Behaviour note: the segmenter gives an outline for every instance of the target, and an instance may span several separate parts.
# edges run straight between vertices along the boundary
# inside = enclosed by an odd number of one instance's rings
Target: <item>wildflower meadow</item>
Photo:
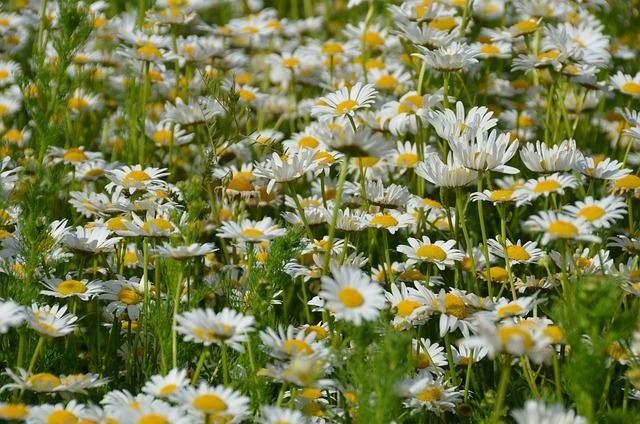
[[[0,421],[52,424],[163,424],[216,423],[306,424],[497,423],[538,424],[640,423],[640,59],[640,5],[637,0],[259,0],[3,0],[0,9]]]

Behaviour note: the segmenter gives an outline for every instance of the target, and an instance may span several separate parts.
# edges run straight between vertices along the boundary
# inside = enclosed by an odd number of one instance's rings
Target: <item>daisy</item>
[[[428,94],[422,95],[418,95],[416,91],[410,91],[402,96],[398,101],[392,101],[385,104],[377,115],[383,127],[388,128],[391,133],[398,136],[408,133],[417,134],[419,125],[424,127],[427,123],[426,114],[426,110],[440,105],[442,100],[442,95],[438,92],[432,96]]]
[[[618,71],[615,75],[610,77],[610,83],[611,87],[620,91],[621,93],[629,95],[635,98],[640,98],[640,72],[636,73],[636,75],[632,77],[631,75],[625,74],[622,71]]]
[[[171,396],[171,395],[189,385],[190,381],[187,377],[185,369],[172,369],[165,375],[153,375],[144,385],[141,390],[148,395],[164,398]]]
[[[385,308],[386,303],[382,288],[371,280],[372,279],[359,269],[334,264],[331,268],[332,277],[325,276],[321,278],[323,287],[319,295],[325,302],[324,307],[334,311],[336,319],[352,322],[357,326],[361,325],[363,321],[375,321],[379,316],[381,310]]]
[[[19,305],[14,301],[10,299],[5,301],[0,301],[0,334],[5,334],[12,328],[20,326],[27,319],[27,310],[21,305]]]
[[[480,52],[471,48],[464,43],[453,42],[445,47],[441,47],[436,50],[431,50],[419,45],[417,47],[422,53],[415,53],[411,55],[420,58],[433,70],[443,72],[452,72],[459,71],[471,64],[479,62],[476,58]]]
[[[384,188],[382,181],[378,179],[365,181],[365,185],[364,187],[367,200],[370,204],[384,208],[396,209],[402,207],[407,204],[411,197],[411,193],[407,187],[394,184],[391,184]]]
[[[542,211],[535,215],[531,216],[524,224],[525,227],[534,232],[544,232],[541,242],[544,246],[554,239],[569,239],[597,243],[601,242],[600,237],[591,234],[591,227],[584,218],[575,218],[551,211]]]
[[[311,115],[318,118],[321,121],[327,121],[333,118],[355,117],[355,112],[363,108],[370,108],[374,102],[377,92],[371,83],[364,85],[358,81],[351,89],[344,87],[337,91],[319,99],[319,103],[311,109]]]
[[[135,424],[151,422],[161,424],[167,423],[188,424],[194,422],[194,417],[187,414],[184,406],[175,407],[159,399],[156,399],[148,403],[141,402],[114,410],[110,418],[120,424]]]
[[[7,61],[0,61],[0,87],[8,86],[15,82],[15,76],[21,74],[21,69],[19,64],[11,60]]]
[[[551,338],[544,334],[545,326],[539,325],[529,325],[522,322],[517,322],[495,323],[479,317],[477,321],[478,326],[477,336],[468,337],[461,340],[459,345],[475,349],[488,348],[488,357],[493,360],[498,354],[503,353],[509,354],[515,356],[526,356],[534,363],[539,364],[544,362],[548,362],[553,352],[550,346]]]
[[[609,187],[609,191],[614,194],[624,194],[632,192],[635,197],[640,197],[640,177],[633,174],[630,174],[617,180],[612,181]]]
[[[412,351],[410,359],[412,365],[419,370],[426,370],[433,374],[442,374],[444,370],[442,369],[448,365],[447,354],[444,347],[432,342],[428,339],[422,338],[419,341],[414,338],[412,341]]]
[[[67,305],[60,307],[57,305],[51,306],[47,305],[41,306],[34,302],[27,314],[26,320],[29,327],[36,331],[39,335],[51,338],[62,337],[72,332],[77,329],[76,322],[78,318],[75,314],[67,313]]]
[[[577,218],[583,218],[592,226],[596,228],[603,228],[608,229],[618,220],[622,219],[627,212],[627,205],[623,198],[613,196],[609,196],[596,200],[592,196],[588,196],[582,201],[578,201],[571,205],[564,206],[563,210],[571,216]]]
[[[72,113],[76,114],[87,111],[97,109],[102,103],[96,95],[86,93],[80,89],[76,89],[72,95],[67,102],[67,107]]]
[[[428,305],[417,301],[412,298],[413,289],[407,288],[403,281],[399,286],[395,283],[390,285],[391,292],[385,292],[386,299],[391,305],[392,310],[395,314],[392,324],[396,330],[407,330],[413,327],[424,324],[431,317],[431,312]]]
[[[446,412],[454,412],[462,400],[463,391],[459,391],[456,387],[446,387],[443,375],[435,378],[428,372],[421,372],[416,377],[402,381],[399,388],[400,394],[404,399],[403,404],[405,407],[411,409],[411,415],[415,415],[419,413],[424,409],[432,412],[438,416]]]
[[[168,121],[157,123],[147,120],[145,123],[145,135],[152,140],[157,147],[162,147],[181,146],[190,143],[193,139],[195,135],[193,134],[188,134],[179,124],[175,124]]]
[[[522,202],[534,200],[541,196],[548,197],[551,193],[556,193],[560,195],[564,195],[566,189],[574,189],[581,183],[574,175],[555,173],[550,175],[528,180],[522,188],[515,190],[514,195],[521,199],[515,204],[519,207]]]
[[[7,421],[23,421],[26,419],[30,412],[31,407],[27,405],[20,403],[10,403],[0,402],[0,419]]]
[[[439,156],[435,153],[427,156],[423,162],[419,162],[415,169],[415,173],[420,177],[425,179],[438,187],[452,188],[468,186],[476,182],[478,176],[478,172],[467,168],[460,164],[455,163],[453,159],[453,155],[449,153],[447,164],[443,163]]]
[[[271,193],[276,182],[285,183],[294,181],[303,176],[308,172],[313,172],[318,166],[318,162],[316,157],[317,151],[309,149],[303,149],[291,155],[284,160],[277,153],[273,153],[271,159],[267,159],[264,164],[255,162],[253,174],[257,177],[262,177],[270,180],[267,186],[267,193]]]
[[[106,306],[106,311],[114,316],[119,316],[126,312],[129,319],[134,320],[138,320],[143,305],[144,283],[137,277],[133,277],[128,280],[117,274],[117,279],[113,280],[105,281],[103,287],[104,292],[98,298],[112,301]],[[149,292],[152,293],[152,287],[149,287]]]
[[[508,189],[499,189],[495,190],[485,190],[482,192],[474,192],[470,194],[470,201],[485,201],[493,203],[494,205],[499,204],[512,203],[517,202],[519,205],[531,203],[527,200],[525,200],[525,195],[521,191],[516,197],[514,190]]]
[[[354,130],[351,125],[335,127],[325,141],[328,147],[338,151],[352,158],[372,158],[378,160],[383,157],[387,156],[393,147],[386,140],[381,134],[375,132],[370,128],[367,127],[363,129]]]
[[[498,119],[493,117],[493,112],[486,107],[473,107],[466,114],[463,102],[456,102],[456,110],[446,109],[443,111],[431,111],[428,115],[428,120],[437,132],[438,136],[450,142],[460,138],[470,140],[477,136],[477,134],[491,130],[498,123]]]
[[[197,388],[188,385],[176,392],[171,396],[171,400],[187,407],[199,415],[206,416],[211,422],[238,423],[247,418],[250,412],[249,403],[249,397],[241,395],[241,393],[230,388],[220,385],[214,387],[208,386],[206,382],[201,382]]]
[[[286,230],[278,228],[270,217],[266,217],[260,221],[253,221],[248,219],[244,219],[241,224],[231,221],[226,221],[222,222],[220,227],[217,232],[217,237],[235,239],[241,242],[248,242],[253,243],[272,240],[274,238],[286,235]]]
[[[94,159],[75,163],[75,168],[73,176],[80,181],[96,181],[105,176],[106,172],[110,171],[118,167],[118,163],[111,163],[101,159]],[[95,195],[99,193],[91,192]]]
[[[133,167],[125,166],[119,169],[112,170],[106,173],[106,177],[111,181],[105,188],[109,192],[115,189],[118,193],[125,189],[130,195],[139,190],[144,191],[153,191],[165,189],[166,183],[159,178],[169,175],[166,169],[147,167],[143,169],[141,165],[134,165]]]
[[[102,283],[96,280],[90,282],[86,279],[79,281],[71,278],[71,275],[67,275],[65,280],[58,278],[44,278],[42,282],[49,290],[41,290],[39,294],[42,294],[59,298],[67,298],[75,296],[84,301],[88,301],[102,293]]]
[[[617,236],[609,237],[607,241],[607,247],[616,247],[620,248],[633,255],[640,255],[640,238],[630,238],[626,236],[622,235]]]
[[[317,333],[314,331],[306,331],[297,329],[291,325],[288,326],[285,333],[284,328],[280,325],[277,332],[270,328],[265,331],[260,331],[260,338],[265,346],[269,349],[269,353],[272,358],[284,360],[297,355],[310,355],[324,359],[329,353],[324,347],[322,342],[316,341]]]
[[[349,207],[343,210],[339,208],[337,212],[336,228],[345,232],[357,232],[362,231],[369,227],[369,222],[368,215],[366,212],[356,209],[351,210]],[[320,208],[320,209],[324,216],[326,222],[333,222],[334,209],[336,206],[330,209]]]
[[[632,170],[631,169],[623,168],[624,164],[609,158],[598,161],[591,157],[583,157],[575,162],[573,166],[574,170],[590,178],[612,180],[618,180],[631,174]]]
[[[86,407],[75,400],[71,400],[66,406],[62,404],[50,405],[52,404],[45,404],[31,407],[29,413],[28,422],[36,424],[55,423],[76,423],[80,421],[81,416],[85,413]]]
[[[456,244],[455,240],[441,241],[439,240],[432,243],[428,236],[423,236],[421,240],[413,238],[408,238],[409,246],[405,245],[401,245],[397,247],[397,251],[406,254],[408,258],[407,265],[423,262],[427,262],[435,264],[440,270],[444,270],[446,266],[452,267],[455,261],[459,261],[465,256],[462,251],[452,248]]]
[[[98,254],[112,252],[122,238],[120,237],[109,237],[113,234],[108,228],[99,226],[87,228],[78,226],[75,231],[70,231],[63,236],[62,243],[68,248],[79,253],[86,253]]]
[[[566,410],[562,404],[555,404],[548,406],[541,400],[527,400],[523,408],[513,410],[509,413],[518,424],[550,423],[559,424],[588,424],[587,419],[577,414],[572,410]]]
[[[520,171],[516,168],[505,165],[515,154],[519,145],[517,140],[511,142],[509,134],[498,134],[494,129],[490,132],[479,132],[475,138],[471,140],[466,140],[462,137],[458,138],[454,138],[449,142],[456,162],[470,169],[478,171],[492,171],[510,174],[515,174]]]
[[[392,210],[389,210],[383,213],[378,213],[370,216],[369,226],[383,229],[390,232],[391,234],[395,234],[399,230],[416,224],[416,220],[413,215]]]
[[[244,353],[244,348],[241,343],[244,343],[247,339],[247,333],[255,331],[252,326],[254,322],[254,317],[241,314],[232,309],[225,307],[221,312],[217,313],[210,308],[204,309],[194,309],[181,314],[176,317],[177,322],[176,331],[184,335],[185,341],[191,341],[208,346],[212,344],[216,344],[220,346],[227,345],[233,349]]]
[[[155,249],[156,255],[160,257],[178,259],[187,259],[195,257],[208,255],[218,250],[213,243],[194,243],[188,246],[177,246],[175,247],[165,242],[162,246],[156,246]]]
[[[225,113],[225,109],[218,102],[207,97],[200,97],[195,99],[191,99],[187,105],[181,97],[177,97],[174,105],[168,102],[164,106],[164,110],[163,121],[170,121],[183,126],[194,125],[209,122],[217,116]]]
[[[529,241],[522,245],[520,239],[514,245],[510,240],[506,239],[506,256],[508,256],[509,262],[512,265],[520,263],[537,263],[539,259],[543,258],[547,254],[542,250],[537,247],[537,242]],[[500,257],[505,258],[505,248],[497,238],[487,240],[490,253]]]
[[[520,157],[527,168],[534,172],[545,173],[561,172],[571,170],[574,166],[575,162],[581,158],[581,154],[577,148],[575,140],[565,140],[560,144],[549,147],[544,142],[537,141],[535,145],[529,142],[520,150]]]

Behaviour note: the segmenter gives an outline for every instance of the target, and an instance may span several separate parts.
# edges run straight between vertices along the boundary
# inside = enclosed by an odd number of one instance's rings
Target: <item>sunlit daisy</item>
[[[377,93],[372,84],[368,84],[364,85],[359,82],[350,89],[343,87],[339,90],[319,99],[320,103],[312,108],[311,114],[323,122],[335,118],[343,118],[347,116],[354,117],[356,112],[363,108],[369,108],[375,102],[375,98]]]
[[[12,328],[20,326],[24,322],[27,317],[27,309],[10,299],[5,301],[0,301],[0,334],[5,334]]]
[[[319,295],[325,302],[325,308],[333,310],[337,319],[353,322],[357,326],[361,325],[363,321],[373,321],[377,319],[381,310],[387,305],[381,286],[375,283],[365,273],[358,269],[334,264],[331,268],[331,277],[326,276],[322,277],[323,288]]]
[[[588,422],[586,418],[576,414],[574,410],[567,410],[563,405],[559,403],[548,406],[541,400],[527,400],[523,408],[515,409],[509,413],[518,424],[528,424],[548,422],[548,423],[567,424],[587,424]]]
[[[77,324],[75,324],[78,318],[77,316],[67,312],[67,305],[60,307],[56,305],[51,306],[47,305],[41,306],[34,302],[27,314],[26,320],[28,325],[40,335],[52,338],[65,336],[77,329]]]
[[[184,335],[184,340],[204,344],[206,347],[212,344],[223,345],[227,345],[233,349],[244,353],[244,348],[242,345],[247,339],[249,332],[253,332],[254,317],[241,314],[232,309],[224,308],[221,312],[217,313],[211,309],[193,309],[181,314],[176,317],[177,321],[176,331]]]
[[[242,242],[249,242],[253,243],[272,240],[273,238],[282,236],[286,234],[286,230],[274,225],[273,221],[270,217],[266,217],[260,221],[253,221],[248,219],[244,219],[241,224],[231,221],[223,221],[217,233],[219,237],[235,239]]]
[[[640,72],[633,76],[626,74],[619,70],[615,75],[611,76],[609,81],[612,88],[619,90],[621,93],[626,94],[635,98],[640,98]]]
[[[99,295],[102,291],[102,284],[98,281],[93,281],[89,282],[86,278],[80,281],[72,278],[68,274],[65,280],[58,278],[44,278],[42,282],[49,290],[41,290],[40,294],[61,298],[67,298],[75,296],[84,301],[87,301]]]
[[[409,259],[407,262],[409,265],[414,263],[427,262],[435,264],[439,269],[444,270],[446,266],[452,267],[455,261],[460,261],[464,255],[462,251],[453,248],[456,244],[455,240],[441,241],[439,240],[432,243],[429,237],[423,235],[422,239],[408,238],[407,241],[410,245],[401,245],[397,247],[397,251],[406,254]]]
[[[560,195],[564,194],[566,189],[574,189],[580,184],[579,180],[572,175],[568,174],[563,174],[555,173],[550,175],[528,180],[522,188],[515,190],[514,195],[521,199],[516,203],[519,205],[524,201],[530,201],[542,196],[547,197],[555,192]]]
[[[612,196],[608,196],[597,200],[590,196],[586,196],[584,201],[578,201],[571,205],[564,206],[563,210],[571,216],[578,218],[583,218],[591,225],[596,228],[609,228],[618,220],[622,219],[627,213],[627,205],[623,198]]]
[[[577,149],[575,140],[565,140],[558,145],[548,146],[544,142],[537,141],[535,145],[532,143],[527,143],[520,151],[520,157],[527,168],[535,172],[548,173],[568,171],[572,169],[576,161],[580,159],[581,155]]]
[[[172,369],[165,375],[155,375],[150,378],[141,389],[144,393],[155,396],[165,398],[188,385],[190,382],[186,375],[186,370],[182,369]]]
[[[575,218],[552,211],[542,211],[535,215],[531,216],[524,224],[525,228],[535,232],[544,232],[541,242],[544,246],[551,241],[557,239],[570,239],[597,243],[601,241],[600,237],[591,234],[591,227],[584,217]]]
[[[230,388],[220,385],[214,387],[208,386],[205,382],[201,382],[197,387],[186,386],[172,395],[171,399],[184,405],[213,422],[238,423],[248,416],[250,412],[249,405],[249,397],[241,395],[241,393]]]
[[[487,242],[491,253],[497,256],[504,258],[507,256],[511,265],[521,263],[537,263],[538,260],[546,255],[545,252],[537,247],[537,243],[532,241],[528,241],[522,246],[520,239],[514,245],[508,238],[506,241],[506,249],[498,239],[488,239]]]

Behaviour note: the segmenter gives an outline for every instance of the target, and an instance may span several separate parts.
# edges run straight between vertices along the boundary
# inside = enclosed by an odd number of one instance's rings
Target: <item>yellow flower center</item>
[[[415,166],[418,161],[418,156],[412,153],[406,153],[399,155],[397,159],[396,160],[396,164],[400,166],[407,167],[411,167]]]
[[[359,157],[354,159],[354,160],[358,166],[362,166],[364,168],[368,168],[372,167],[378,163],[380,159],[376,157],[372,157],[368,156],[366,157]]]
[[[416,251],[416,255],[422,258],[439,261],[444,261],[447,256],[445,251],[441,247],[431,244],[429,245],[424,245],[420,247]]]
[[[560,55],[560,52],[558,51],[550,51],[539,54],[538,56],[537,56],[539,60],[550,59],[554,59]]]
[[[322,397],[322,393],[319,389],[315,388],[305,388],[300,394],[300,396],[305,398],[307,399],[316,400]]]
[[[155,57],[160,58],[163,56],[161,51],[156,47],[152,45],[148,44],[146,45],[141,47],[137,49],[140,54],[147,57],[151,58]]]
[[[60,385],[61,383],[60,379],[56,376],[52,374],[48,373],[39,373],[32,376],[27,380],[27,384],[30,384],[42,389],[47,388],[54,388]]]
[[[421,369],[427,368],[430,364],[431,363],[428,356],[421,352],[418,354],[412,354],[410,357],[411,362],[414,367]]]
[[[124,287],[117,294],[119,301],[127,305],[134,305],[139,303],[141,299],[140,295],[135,291],[129,288]]]
[[[451,17],[447,17],[439,19],[438,19],[431,21],[429,25],[434,29],[436,29],[444,31],[448,31],[456,27],[457,25],[455,18]]]
[[[491,198],[496,201],[510,201],[513,194],[513,190],[494,190],[490,195]]]
[[[252,229],[246,229],[241,232],[241,235],[245,237],[258,238],[264,235],[264,234],[261,230],[250,228]]]
[[[321,52],[324,54],[332,55],[337,54],[343,53],[344,51],[341,45],[337,43],[327,43],[322,47]]]
[[[291,355],[296,353],[300,353],[304,352],[306,354],[313,354],[313,349],[303,340],[295,339],[285,340],[284,344],[286,352]]]
[[[555,234],[565,239],[578,234],[579,233],[578,229],[575,225],[571,223],[566,221],[558,220],[549,225],[548,230],[549,233]]]
[[[354,100],[348,99],[344,101],[343,101],[336,105],[335,110],[339,113],[346,114],[350,112],[356,107],[360,104]]]
[[[415,398],[421,401],[426,402],[439,401],[441,398],[441,390],[435,385],[432,384],[427,386],[427,388],[416,395]]]
[[[0,408],[0,414],[4,419],[13,420],[17,420],[22,419],[26,417],[28,412],[25,404],[6,404]]]
[[[306,404],[301,409],[303,413],[309,416],[324,416],[324,414],[318,402],[310,402]]]
[[[69,109],[78,111],[88,106],[89,103],[85,100],[85,99],[77,97],[73,97],[75,98],[71,98],[68,102],[68,107]]]
[[[77,148],[71,148],[67,150],[67,152],[63,155],[63,159],[74,162],[77,162],[82,161],[87,159],[87,157],[85,153],[81,150]]]
[[[498,266],[494,266],[496,267],[490,267],[491,279],[491,281],[502,282],[506,280],[508,276],[506,269]]]
[[[500,49],[497,47],[493,45],[489,44],[490,45],[484,45],[480,48],[480,52],[484,54],[491,55],[495,55],[500,53]]]
[[[535,125],[535,121],[531,118],[527,116],[521,115],[518,119],[517,123],[519,128],[530,128],[534,126]]]
[[[365,40],[368,45],[375,47],[380,46],[384,44],[384,41],[382,37],[378,32],[374,31],[368,31],[365,36]]]
[[[376,225],[380,225],[384,228],[387,228],[392,227],[398,225],[398,221],[392,216],[391,215],[383,214],[384,215],[379,215],[374,217],[371,221],[371,224]]]
[[[252,183],[248,180],[244,178],[235,176],[227,185],[227,189],[236,191],[241,192],[250,191],[254,191],[254,187]]]
[[[146,221],[143,225],[143,230],[150,234],[152,228],[152,224],[156,224],[157,230],[162,232],[167,231],[174,231],[174,226],[170,222],[162,218],[156,218]]]
[[[316,332],[316,338],[317,340],[321,340],[327,337],[328,333],[327,332],[323,327],[315,325],[311,325],[305,329],[305,335],[307,335],[312,332]]]
[[[165,395],[173,393],[177,389],[177,385],[173,384],[168,384],[161,388],[159,392],[160,395]]]
[[[520,261],[525,261],[529,260],[530,256],[526,249],[520,246],[516,245],[512,245],[507,247],[507,254],[509,258],[510,259]]]
[[[412,314],[414,310],[424,305],[421,304],[421,303],[405,299],[401,301],[396,305],[397,309],[397,315],[401,317],[406,317]]]
[[[125,176],[123,180],[123,184],[125,185],[133,183],[133,184],[148,180],[151,178],[150,175],[143,171],[139,170],[135,170],[130,172]]]
[[[622,84],[621,90],[628,93],[633,94],[635,95],[640,94],[640,84],[632,81],[628,82],[623,85]]]
[[[514,23],[514,27],[520,31],[521,33],[526,34],[534,32],[538,27],[536,22],[532,20],[525,20],[527,21],[522,21],[515,24]]]
[[[124,223],[124,221],[126,221],[131,222],[129,221],[131,220],[126,217],[116,217],[109,219],[107,222],[107,228],[111,231],[126,230],[127,228]]]
[[[533,190],[535,193],[550,192],[559,188],[561,188],[561,184],[557,181],[549,179],[548,179],[537,183]]]
[[[250,101],[256,98],[255,93],[249,90],[246,90],[242,89],[244,90],[239,90],[238,95],[243,99],[247,101]]]
[[[11,129],[4,134],[3,139],[4,140],[10,142],[16,143],[23,140],[23,135],[21,131],[15,129]]]
[[[358,290],[350,287],[345,287],[340,290],[339,295],[339,299],[343,305],[349,308],[356,308],[360,306],[364,303],[364,299]]]
[[[391,88],[395,87],[398,83],[398,80],[392,75],[388,74],[381,77],[376,80],[375,85],[382,88]]]
[[[626,190],[635,190],[640,188],[640,178],[635,175],[631,174],[615,181],[615,188]]]
[[[499,309],[497,313],[500,318],[503,318],[516,315],[522,311],[523,309],[520,305],[516,304],[511,304],[503,307]]]
[[[71,279],[73,280],[67,280],[60,283],[56,291],[64,295],[74,294],[79,293],[83,293],[87,291],[85,284],[80,281]]]
[[[47,424],[75,424],[78,422],[78,418],[71,412],[67,410],[61,409],[63,410],[57,410],[48,415],[47,420]]]
[[[153,133],[153,138],[157,144],[163,145],[167,146],[170,145],[173,140],[173,135],[171,131],[167,130],[158,130]]]
[[[503,348],[507,346],[507,345],[511,339],[516,338],[521,339],[523,343],[526,350],[531,349],[534,345],[533,340],[528,332],[524,329],[517,327],[499,327],[498,330],[498,335],[502,343]]]
[[[605,210],[601,207],[595,205],[587,206],[580,210],[576,217],[584,217],[588,221],[592,221],[596,220],[600,218],[605,214]]]
[[[308,136],[304,136],[299,139],[297,145],[300,148],[304,147],[311,148],[315,148],[319,145],[319,141],[314,137]]]
[[[613,359],[619,359],[626,360],[630,358],[630,352],[626,349],[622,347],[619,343],[613,343],[607,347],[606,351],[609,356]]]
[[[294,57],[290,57],[283,60],[282,61],[282,65],[286,67],[291,67],[291,68],[301,63],[299,59]]]
[[[170,422],[162,416],[157,414],[149,414],[142,417],[138,420],[137,424],[170,424]]]
[[[224,411],[227,409],[227,405],[221,398],[216,395],[212,394],[204,394],[198,396],[193,400],[192,405],[205,413],[210,414]]]
[[[454,316],[461,320],[465,319],[467,315],[466,306],[462,300],[457,296],[448,292],[445,296],[444,306],[446,314]],[[435,307],[439,307],[439,299],[435,298],[431,304]]]
[[[558,343],[565,338],[565,335],[563,331],[560,327],[553,325],[551,325],[546,328],[543,332],[543,334],[551,338],[552,339],[552,343]]]

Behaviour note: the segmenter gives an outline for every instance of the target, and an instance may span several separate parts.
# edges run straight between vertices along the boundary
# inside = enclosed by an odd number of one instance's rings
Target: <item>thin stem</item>
[[[44,336],[40,336],[38,343],[33,353],[26,375],[28,379],[31,375],[36,361],[44,344],[45,338]],[[25,390],[24,386],[21,390],[19,395],[19,399],[21,399],[25,391]]]
[[[502,415],[502,411],[507,388],[509,380],[510,372],[511,368],[509,362],[510,358],[508,356],[503,364],[503,365],[500,377],[496,402],[494,406],[494,410],[492,416],[491,423],[495,424],[499,423]]]
[[[183,275],[182,271],[184,267],[180,266],[179,269],[178,279],[176,283],[176,287],[174,295],[173,315],[172,328],[172,360],[173,368],[176,369],[177,367],[177,332],[176,328],[177,326],[177,316],[179,311],[180,297],[182,290],[183,284],[182,286]]]
[[[199,377],[202,368],[206,357],[208,352],[208,346],[204,346],[199,359],[196,369],[192,378],[191,386],[195,386]]]
[[[228,371],[227,354],[226,345],[223,343],[221,346],[222,365],[223,373],[223,381],[225,386],[229,386],[229,376]]]
[[[327,275],[331,256],[331,252],[333,248],[333,243],[335,236],[336,224],[340,206],[341,199],[348,168],[348,161],[350,160],[349,156],[344,156],[338,180],[335,199],[334,202],[334,208],[332,216],[332,220],[329,229],[328,240],[324,260],[324,265],[322,271],[322,276]]]

